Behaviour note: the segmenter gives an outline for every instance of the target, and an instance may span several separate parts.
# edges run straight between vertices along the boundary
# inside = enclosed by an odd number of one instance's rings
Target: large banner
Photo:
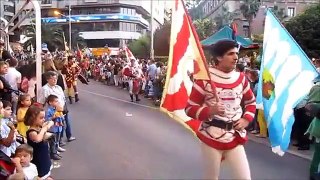
[[[289,146],[292,127],[294,120],[293,111],[295,107],[308,93],[312,86],[312,82],[318,73],[307,56],[270,10],[268,10],[266,16],[264,35],[263,54],[259,82],[257,98],[257,104],[258,108],[264,109],[265,118],[267,122],[272,151],[282,156]]]

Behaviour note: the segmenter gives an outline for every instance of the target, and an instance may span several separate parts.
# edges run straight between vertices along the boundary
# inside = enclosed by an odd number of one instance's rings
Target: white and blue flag
[[[295,107],[308,93],[313,84],[312,82],[318,74],[315,68],[307,56],[292,37],[281,24],[272,12],[268,10],[266,15],[263,48],[263,55],[261,65],[257,99],[257,108],[263,108],[265,117],[267,123],[272,151],[282,156],[289,146],[292,127],[294,121],[293,110]]]

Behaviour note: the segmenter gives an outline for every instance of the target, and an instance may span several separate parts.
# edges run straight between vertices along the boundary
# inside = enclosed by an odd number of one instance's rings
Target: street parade
[[[14,0],[0,2],[1,19],[0,54],[0,180],[99,179],[231,179],[262,180],[293,179],[320,180],[320,7],[320,1],[283,0],[279,1],[249,0],[186,0],[104,1]]]

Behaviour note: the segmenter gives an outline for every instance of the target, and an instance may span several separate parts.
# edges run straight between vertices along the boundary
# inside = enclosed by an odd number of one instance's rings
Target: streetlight
[[[69,17],[68,15],[69,23],[69,50],[71,53],[71,39],[72,41],[71,37],[71,33],[72,35],[71,30],[71,6],[69,1]],[[55,15],[61,15],[62,16],[67,17],[67,16],[63,14],[56,10],[54,12]]]

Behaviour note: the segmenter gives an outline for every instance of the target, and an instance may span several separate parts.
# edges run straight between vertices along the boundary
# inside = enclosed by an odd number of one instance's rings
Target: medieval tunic
[[[63,69],[62,73],[65,74],[65,79],[68,90],[69,97],[70,95],[71,97],[73,86],[77,86],[77,78],[81,71],[81,69],[78,65],[77,63],[72,63],[74,64],[69,64],[65,65],[64,69]]]
[[[211,147],[220,150],[228,150],[234,148],[239,144],[243,144],[247,141],[246,132],[245,130],[239,131],[232,128],[231,130],[222,129],[214,126],[208,126],[205,121],[212,120],[220,120],[226,122],[235,122],[242,118],[247,119],[250,123],[253,119],[255,114],[256,108],[255,98],[253,93],[250,88],[250,84],[243,73],[235,72],[225,73],[214,68],[210,70],[211,80],[195,80],[193,86],[186,108],[186,114],[190,117],[201,120],[201,124],[196,133],[200,140]],[[220,102],[224,103],[225,109],[225,114],[222,116],[216,115],[210,116],[209,107],[216,103],[215,92],[212,87],[216,86],[216,93]],[[244,105],[244,113],[242,106],[240,105]]]
[[[143,75],[142,71],[139,67],[130,65],[129,65],[124,68],[123,73],[127,78],[129,85],[129,93],[132,94],[138,94],[140,90],[140,82]]]

